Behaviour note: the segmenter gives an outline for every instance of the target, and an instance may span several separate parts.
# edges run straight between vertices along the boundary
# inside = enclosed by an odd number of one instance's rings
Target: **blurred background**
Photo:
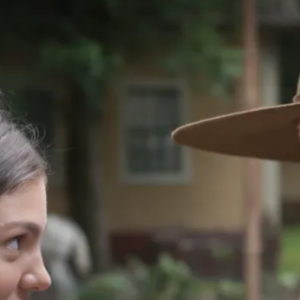
[[[4,95],[3,107],[8,107],[16,118],[29,122],[38,128],[41,148],[50,164],[48,201],[50,214],[61,217],[59,225],[50,219],[48,227],[54,228],[45,239],[45,253],[50,246],[46,242],[52,238],[59,244],[76,231],[80,232],[69,253],[62,258],[67,267],[76,255],[72,251],[86,240],[85,252],[86,266],[84,278],[77,274],[71,289],[79,288],[77,295],[83,300],[98,299],[244,299],[244,247],[246,210],[243,188],[242,159],[186,149],[175,145],[171,138],[171,131],[185,123],[240,110],[242,106],[243,90],[241,82],[243,75],[243,17],[241,0],[154,0],[150,1],[116,0],[63,0],[25,1],[0,2],[0,86]],[[293,299],[300,287],[300,167],[294,164],[262,161],[259,175],[263,213],[261,231],[262,241],[263,299]],[[257,22],[251,25],[257,29],[258,75],[260,106],[290,103],[295,92],[300,68],[300,4],[298,0],[257,0],[256,14]],[[92,257],[89,269],[87,254]],[[51,269],[51,257],[46,265]],[[60,299],[58,295],[50,299]]]

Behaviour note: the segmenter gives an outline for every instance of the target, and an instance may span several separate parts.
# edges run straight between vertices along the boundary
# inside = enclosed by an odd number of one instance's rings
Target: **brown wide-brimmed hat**
[[[238,156],[281,161],[300,162],[300,144],[297,132],[297,126],[300,119],[300,77],[299,79],[297,93],[291,104],[268,107],[240,112],[216,117],[185,125],[175,130],[172,135],[174,140],[179,144],[202,150],[224,154]]]

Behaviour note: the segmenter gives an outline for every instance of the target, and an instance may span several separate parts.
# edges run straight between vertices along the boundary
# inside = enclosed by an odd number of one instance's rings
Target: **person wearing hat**
[[[297,92],[292,103],[288,104],[262,108],[239,112],[203,120],[185,125],[178,128],[171,134],[176,143],[196,149],[229,155],[262,159],[291,162],[300,162],[300,81],[299,77]]]

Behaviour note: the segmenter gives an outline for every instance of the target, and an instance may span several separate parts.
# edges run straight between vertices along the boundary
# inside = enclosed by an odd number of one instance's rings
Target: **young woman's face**
[[[50,277],[45,269],[42,258],[40,248],[40,243],[41,235],[45,227],[47,218],[46,213],[46,192],[44,180],[42,178],[26,185],[10,195],[1,197],[0,202],[0,300],[22,300],[27,299],[31,292],[46,290],[51,284]]]

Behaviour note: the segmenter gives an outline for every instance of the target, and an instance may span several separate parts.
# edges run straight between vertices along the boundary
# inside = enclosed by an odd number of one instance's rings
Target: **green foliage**
[[[174,260],[168,255],[163,255],[157,264],[149,267],[138,261],[132,261],[126,271],[118,271],[98,276],[86,284],[81,290],[79,296],[79,300],[92,300],[96,299],[111,300],[123,299],[138,300],[185,300],[204,299],[213,293],[222,295],[223,299],[242,299],[243,293],[244,292],[241,284],[228,281],[215,282],[201,281],[193,275],[188,266],[181,262]]]
[[[81,73],[87,75],[85,74],[90,74],[90,76],[99,78],[103,75],[105,67],[105,62],[101,47],[98,43],[91,41],[85,40],[70,43],[66,44],[61,44],[53,42],[52,43],[42,44],[40,49],[41,53],[40,57],[41,61],[41,68],[52,71],[53,70],[59,70],[67,72],[76,75]]]
[[[295,289],[297,286],[299,282],[299,277],[300,279],[299,273],[287,272],[283,272],[278,275],[278,280],[282,286],[288,289]]]
[[[282,242],[281,249],[280,265],[280,269],[282,273],[290,273],[290,272],[299,274],[300,276],[300,258],[299,254],[300,244],[300,227],[298,226],[293,226],[291,227],[283,228],[282,232],[281,241]]]
[[[171,72],[185,72],[191,74],[199,73],[205,75],[205,79],[213,92],[217,93],[228,91],[235,77],[240,74],[240,49],[229,45],[220,29],[225,23],[234,37],[239,26],[240,6],[240,0],[231,0],[229,6],[226,0],[201,1],[197,0],[154,0],[150,1],[120,0],[102,0],[90,1],[78,0],[72,1],[68,0],[58,1],[49,0],[31,5],[19,0],[0,4],[0,19],[5,25],[1,26],[3,42],[6,49],[11,44],[26,45],[33,50],[36,56],[34,60],[35,69],[43,73],[51,71],[61,75],[70,76],[78,81],[91,97],[97,92],[97,87],[118,70],[120,63],[126,57],[128,53],[149,55],[154,51],[166,48],[160,64]]]
[[[99,106],[99,99],[101,99],[103,88],[102,81],[106,81],[116,68],[120,65],[121,59],[119,56],[105,54],[100,43],[90,39],[82,38],[71,42],[62,44],[55,41],[51,42],[47,42],[41,45],[39,51],[39,58],[37,62],[38,73],[51,73],[63,79],[71,77],[73,81],[76,81],[84,90],[86,99],[95,107]]]
[[[117,299],[121,299],[121,297],[125,297],[122,299],[133,299],[136,295],[136,289],[132,282],[127,277],[122,274],[115,273],[111,273],[104,276],[100,276],[92,280],[82,288],[80,292],[79,299],[94,300],[102,299],[105,300],[112,299],[110,300]]]
[[[242,282],[230,280],[203,280],[193,275],[190,269],[185,263],[172,259],[171,256],[164,254],[160,259],[156,265],[148,266],[136,260],[132,260],[129,264],[126,269],[121,269],[98,275],[93,278],[80,288],[78,300],[96,300],[100,299],[107,300],[202,300],[241,300],[245,299],[245,287]],[[294,299],[294,292],[300,285],[299,277],[296,273],[290,272],[281,272],[277,275],[270,275],[264,274],[262,285],[262,300],[269,300]]]

